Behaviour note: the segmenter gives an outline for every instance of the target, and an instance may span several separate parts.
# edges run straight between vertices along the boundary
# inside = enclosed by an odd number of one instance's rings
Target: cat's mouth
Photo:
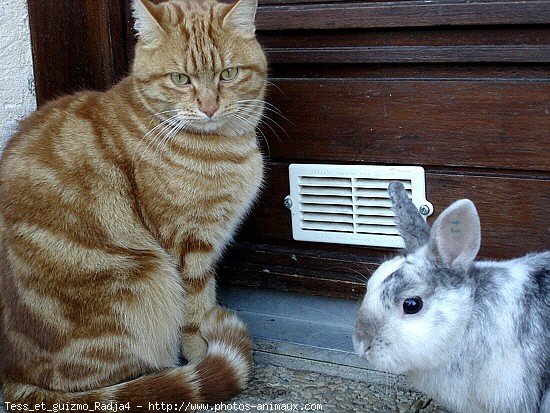
[[[189,125],[189,129],[194,130],[197,132],[209,133],[213,133],[218,131],[224,126],[225,122],[220,118],[212,117],[214,118],[202,118],[197,120],[193,122]]]

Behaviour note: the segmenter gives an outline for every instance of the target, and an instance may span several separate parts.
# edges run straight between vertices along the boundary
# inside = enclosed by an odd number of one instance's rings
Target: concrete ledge
[[[307,296],[300,294],[233,286],[223,288],[219,295],[221,304],[237,312],[248,327],[254,341],[255,359],[258,364],[271,364],[289,368],[319,372],[371,383],[387,383],[389,374],[374,370],[366,361],[355,354],[352,342],[356,314],[359,307],[358,302],[330,298]],[[401,378],[392,376],[393,381],[406,382]]]

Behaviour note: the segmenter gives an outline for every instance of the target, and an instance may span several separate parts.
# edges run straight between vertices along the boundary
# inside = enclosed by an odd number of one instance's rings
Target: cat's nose
[[[213,103],[211,104],[206,104],[208,105],[201,106],[200,110],[209,117],[212,118],[217,111],[218,111],[219,107],[217,104]]]

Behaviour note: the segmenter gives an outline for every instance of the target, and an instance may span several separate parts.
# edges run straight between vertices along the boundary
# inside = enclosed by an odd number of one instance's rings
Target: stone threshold
[[[377,371],[369,365],[367,361],[358,357],[354,351],[352,341],[356,316],[360,303],[353,301],[331,298],[310,296],[294,293],[224,285],[220,289],[218,297],[221,304],[235,311],[247,325],[254,342],[254,357],[257,364],[269,364],[289,368],[322,373],[374,384],[386,384],[389,378],[387,373]],[[403,378],[391,375],[391,380],[405,387],[409,387]]]

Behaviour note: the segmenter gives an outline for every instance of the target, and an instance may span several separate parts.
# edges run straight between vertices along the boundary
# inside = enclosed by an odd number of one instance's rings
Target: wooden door
[[[511,1],[461,0],[420,1],[262,0],[257,18],[258,36],[270,60],[270,86],[268,101],[283,113],[267,112],[272,119],[261,131],[265,135],[268,175],[263,195],[218,269],[223,282],[357,299],[364,293],[364,279],[380,260],[393,252],[387,250],[298,242],[292,239],[289,213],[282,204],[288,192],[288,164],[293,163],[391,164],[424,166],[427,173],[427,198],[436,206],[436,214],[455,199],[467,197],[475,202],[482,218],[483,234],[482,258],[505,258],[548,248],[550,188],[550,0]],[[82,88],[104,89],[128,72],[133,42],[128,0],[57,0],[29,0],[39,102]]]

